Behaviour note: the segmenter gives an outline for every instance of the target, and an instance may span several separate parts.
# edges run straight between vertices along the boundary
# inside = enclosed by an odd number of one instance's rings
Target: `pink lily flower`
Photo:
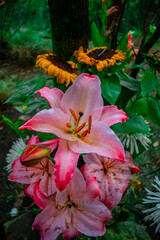
[[[40,209],[44,209],[49,202],[52,201],[53,201],[53,197],[55,197],[55,194],[57,190],[56,188],[54,179],[52,179],[52,183],[53,187],[51,189],[50,187],[51,191],[52,194],[50,195],[47,194],[47,189],[48,191],[49,187],[48,185],[47,187],[48,181],[44,181],[46,180],[46,178],[42,179],[34,183],[30,184],[27,185],[24,191],[24,193],[32,199]],[[51,181],[50,182],[51,184]]]
[[[37,182],[39,182],[39,188],[42,193],[44,193],[47,197],[52,195],[57,191],[54,178],[54,165],[52,161],[45,157],[38,164],[34,165],[31,167],[27,167],[21,164],[21,156],[13,162],[12,167],[12,172],[9,177],[9,180],[12,181],[27,184],[33,184]],[[27,144],[28,146],[34,144],[38,146],[40,146],[44,148],[50,148],[52,152],[56,147],[59,140],[60,139],[49,140],[51,141],[39,142],[39,140],[37,136],[35,137],[31,137],[28,142]],[[30,161],[30,159],[27,160]]]
[[[131,156],[129,152],[126,152],[125,159],[125,163],[119,162],[113,159],[100,156],[96,154],[91,153],[83,156],[84,160],[86,163],[81,169],[82,172],[87,182],[88,181],[93,177],[96,177],[99,184],[101,188],[100,201],[104,203],[110,210],[114,208],[119,202],[121,199],[124,192],[129,184],[129,181],[131,177],[131,174],[134,174],[140,172],[141,170],[133,164],[133,161]]]
[[[105,232],[105,226],[104,221],[111,217],[111,213],[110,212],[105,205],[97,200],[97,196],[101,193],[99,187],[95,178],[92,178],[87,185],[80,171],[77,168],[70,182],[64,191],[57,191],[56,198],[57,199],[53,198],[53,201],[48,203],[41,213],[37,216],[33,224],[33,229],[37,229],[40,230],[41,239],[46,240],[55,240],[62,232],[64,238],[67,239],[84,234],[91,236],[102,236]]]
[[[41,96],[46,98],[51,105],[51,109],[47,110],[43,110],[38,113],[30,120],[18,129],[28,129],[41,132],[46,132],[54,134],[61,138],[59,142],[59,147],[55,157],[56,164],[54,169],[55,173],[55,179],[58,190],[64,190],[71,178],[77,165],[79,154],[84,153],[96,153],[103,156],[114,158],[120,161],[124,161],[124,149],[119,139],[109,126],[118,122],[126,121],[128,118],[122,110],[118,110],[116,106],[107,106],[103,107],[103,101],[101,95],[100,79],[96,76],[91,76],[87,74],[81,74],[67,90],[65,94],[60,90],[55,88],[51,89],[45,87],[37,91],[41,94]]]
[[[131,47],[135,46],[134,45],[132,42],[132,34],[130,33],[128,33],[128,40],[127,51],[129,51]]]

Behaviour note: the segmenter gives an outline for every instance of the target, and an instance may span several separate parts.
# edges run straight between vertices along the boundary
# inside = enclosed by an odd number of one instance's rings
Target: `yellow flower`
[[[22,108],[24,111],[27,110],[28,106],[24,105],[23,106]]]
[[[74,56],[78,59],[78,62],[88,64],[86,65],[92,66],[96,66],[96,67],[98,71],[102,71],[105,68],[107,68],[115,65],[117,61],[118,62],[123,62],[126,58],[124,54],[121,50],[117,50],[109,49],[108,48],[104,46],[105,47],[96,47],[90,50],[87,50],[87,52],[84,52],[83,47],[80,47],[79,50],[78,50],[74,52]]]
[[[54,54],[50,53],[46,54],[40,55],[37,56],[36,65],[34,65],[38,68],[42,68],[47,75],[52,76],[57,78],[57,82],[61,84],[65,83],[66,81],[66,86],[67,86],[71,83],[69,82],[73,83],[74,81],[78,76],[75,72],[78,68],[78,66],[73,62],[69,61],[65,61],[59,57]]]

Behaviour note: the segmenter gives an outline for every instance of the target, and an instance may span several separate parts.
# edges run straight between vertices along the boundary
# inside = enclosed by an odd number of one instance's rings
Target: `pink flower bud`
[[[32,167],[36,165],[41,161],[50,153],[51,149],[49,148],[45,148],[41,146],[37,145],[36,145],[31,144],[27,145],[22,154],[20,157],[20,160],[21,164],[27,167]]]

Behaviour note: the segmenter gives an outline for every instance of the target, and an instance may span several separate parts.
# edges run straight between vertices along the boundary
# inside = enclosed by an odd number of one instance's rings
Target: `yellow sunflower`
[[[37,56],[36,65],[34,65],[38,68],[42,68],[47,75],[52,76],[57,78],[57,82],[61,84],[65,83],[66,81],[66,86],[67,86],[71,83],[69,82],[73,83],[74,81],[78,76],[75,72],[78,68],[78,67],[74,62],[70,61],[65,61],[59,57],[51,53],[46,53],[48,54],[39,55]]]
[[[87,50],[87,52],[84,52],[83,47],[80,47],[79,50],[75,51],[74,50],[74,55],[78,60],[78,62],[88,64],[86,65],[92,66],[96,66],[96,67],[98,71],[102,71],[105,68],[107,68],[115,65],[117,61],[118,62],[123,62],[126,58],[124,54],[121,50],[117,50],[109,49],[108,48],[104,46],[105,47],[96,47],[90,50]]]

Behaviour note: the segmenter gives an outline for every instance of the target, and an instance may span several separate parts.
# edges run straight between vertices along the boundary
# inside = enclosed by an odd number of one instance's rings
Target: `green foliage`
[[[141,82],[142,93],[144,97],[152,92],[154,88],[158,85],[159,80],[157,76],[153,71],[151,68],[150,70],[146,71],[143,76]]]
[[[14,94],[5,102],[8,103],[17,103],[22,102],[22,103],[26,102],[26,101],[31,99],[33,96],[34,92],[38,90],[44,86],[46,82],[46,79],[42,78],[38,78],[40,79],[31,80],[23,83],[15,94]]]
[[[33,134],[28,130],[24,129],[26,130],[22,130],[20,131],[18,130],[21,125],[23,124],[22,121],[16,121],[15,123],[3,115],[2,114],[2,119],[15,131],[18,136],[24,139],[25,139],[27,135],[30,136]]]
[[[95,22],[94,21],[91,25],[91,39],[93,40],[94,46],[99,47],[104,46],[104,38],[99,31],[99,30]]]
[[[106,76],[105,77],[101,75],[100,77],[101,81],[102,95],[111,105],[115,103],[121,91],[121,87],[119,79],[117,75],[115,73],[114,75],[110,75]]]
[[[150,131],[147,125],[142,117],[132,112],[127,112],[127,116],[129,117],[129,121],[128,119],[127,121],[122,123],[118,123],[114,125],[113,126],[114,131],[118,132],[119,133],[125,133],[129,134],[134,133],[141,133],[145,134],[150,135]]]

